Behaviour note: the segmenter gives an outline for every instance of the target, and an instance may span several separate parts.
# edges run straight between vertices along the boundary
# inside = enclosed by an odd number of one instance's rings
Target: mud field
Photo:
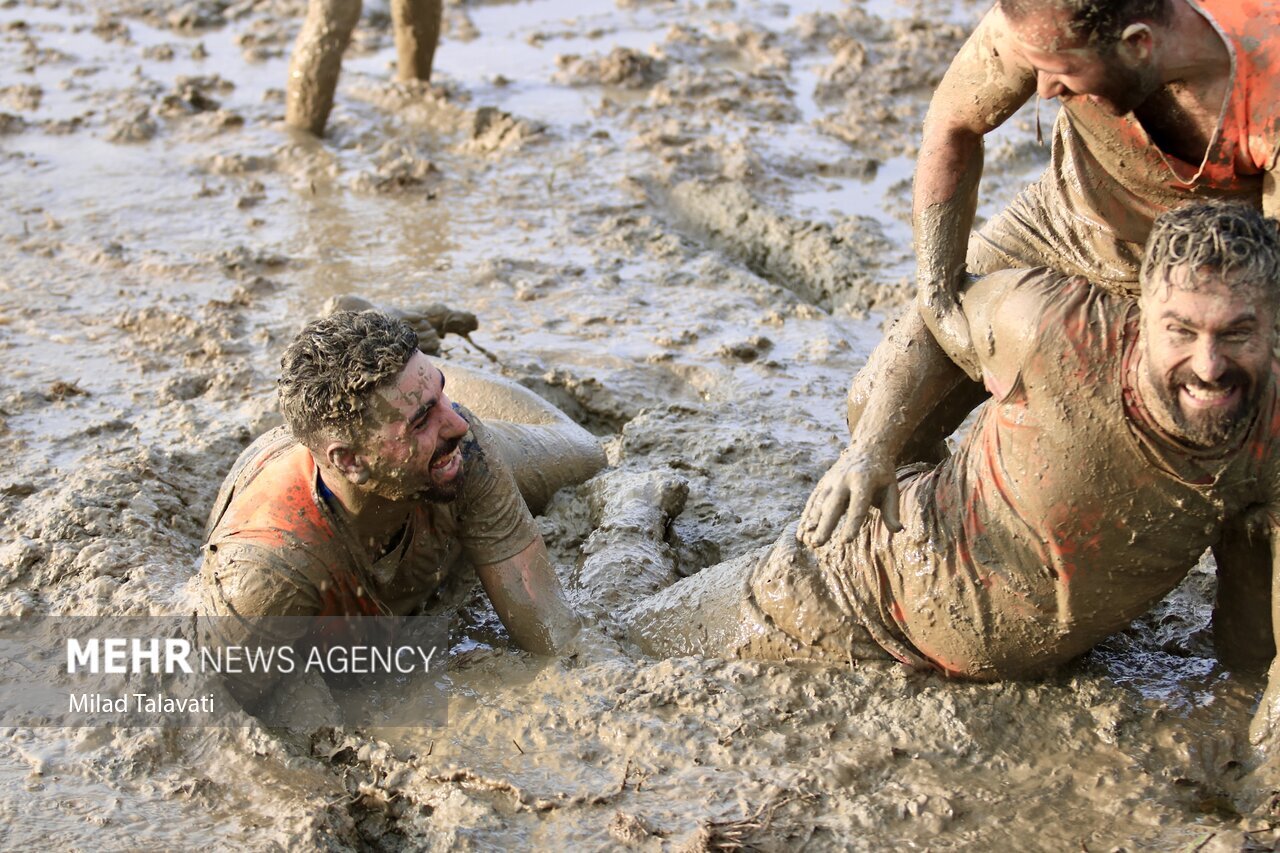
[[[612,494],[654,502],[685,484],[689,495],[655,556],[686,574],[773,541],[843,444],[843,392],[893,310],[910,295],[909,178],[928,91],[983,9],[961,0],[772,3],[747,0],[452,2],[432,86],[391,83],[394,52],[386,3],[367,0],[323,142],[283,129],[285,66],[304,0],[1,0],[0,5],[0,352],[0,620],[52,613],[169,614],[188,609],[204,520],[224,472],[251,438],[276,423],[272,388],[281,347],[328,297],[352,291],[399,308],[440,301],[476,313],[482,325],[470,340],[445,338],[446,357],[506,374],[545,396],[605,439],[612,467],[578,490],[559,494],[540,524],[574,602],[595,620],[593,651],[554,661],[515,652],[481,598],[462,606],[446,728],[277,735],[246,716],[238,729],[5,728],[0,736],[0,847],[213,849],[829,849],[1270,850],[1276,836],[1268,800],[1249,784],[1245,730],[1261,682],[1225,673],[1206,634],[1213,568],[1206,564],[1155,613],[1068,669],[1040,682],[971,686],[872,663],[846,668],[642,657],[623,643],[598,591],[578,586],[578,563],[599,548]],[[1028,108],[989,146],[983,210],[988,214],[1046,161]]]

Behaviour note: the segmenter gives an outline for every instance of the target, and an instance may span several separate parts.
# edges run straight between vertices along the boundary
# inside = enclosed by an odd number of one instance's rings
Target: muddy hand
[[[975,381],[981,381],[981,369],[976,359],[968,322],[955,296],[943,288],[921,284],[917,304],[921,317],[949,358]]]
[[[901,530],[896,472],[891,461],[882,455],[861,452],[848,448],[821,479],[808,500],[798,526],[797,537],[801,543],[814,549],[826,543],[839,527],[839,541],[851,542],[865,520],[871,507],[876,506],[880,509],[885,526],[893,533]]]

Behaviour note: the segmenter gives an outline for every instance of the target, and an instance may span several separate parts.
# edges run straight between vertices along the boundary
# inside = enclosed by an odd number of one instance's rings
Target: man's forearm
[[[921,424],[934,412],[938,403],[966,379],[965,373],[951,361],[928,330],[917,307],[912,305],[881,341],[851,386],[848,400],[851,435],[850,446],[862,453],[896,461],[911,461],[904,458],[917,455],[911,441],[920,431]]]
[[[927,124],[917,162],[913,190],[913,232],[917,264],[917,282],[943,281],[957,285],[959,272],[964,264],[969,236],[976,212],[977,194],[984,161],[983,135],[961,128],[936,128]]]
[[[579,618],[568,605],[541,537],[537,538],[518,554],[499,563],[478,567],[477,573],[498,615],[514,641],[521,647],[537,654],[555,654],[577,633],[580,626]]]

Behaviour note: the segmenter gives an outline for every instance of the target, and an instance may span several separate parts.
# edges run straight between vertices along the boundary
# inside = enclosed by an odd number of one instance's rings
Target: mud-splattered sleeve
[[[538,529],[526,504],[520,494],[513,474],[497,453],[486,451],[487,431],[481,421],[463,408],[459,411],[473,426],[464,440],[464,464],[466,481],[458,505],[458,527],[460,541],[471,563],[476,566],[489,565],[503,561],[525,549],[538,534]]]
[[[321,610],[321,598],[313,582],[274,549],[252,543],[225,541],[207,548],[200,576],[199,640],[202,647],[225,650],[229,647],[264,648],[294,645],[308,632],[314,618]],[[251,713],[262,702],[282,675],[276,671],[244,672],[223,678],[230,692]]]

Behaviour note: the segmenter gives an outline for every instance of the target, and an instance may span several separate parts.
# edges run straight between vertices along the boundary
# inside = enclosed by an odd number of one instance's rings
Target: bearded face
[[[390,500],[425,500],[435,502],[450,502],[461,494],[464,477],[461,443],[469,427],[445,394],[443,374],[420,353],[416,353],[407,363],[394,385],[376,392],[371,405],[373,422],[363,442],[362,458],[368,475],[363,488]]]
[[[1230,287],[1212,276],[1196,283],[1194,289],[1160,284],[1142,294],[1142,390],[1161,426],[1180,440],[1195,447],[1210,449],[1229,443],[1252,419],[1271,373],[1273,330],[1272,314],[1253,291]]]

